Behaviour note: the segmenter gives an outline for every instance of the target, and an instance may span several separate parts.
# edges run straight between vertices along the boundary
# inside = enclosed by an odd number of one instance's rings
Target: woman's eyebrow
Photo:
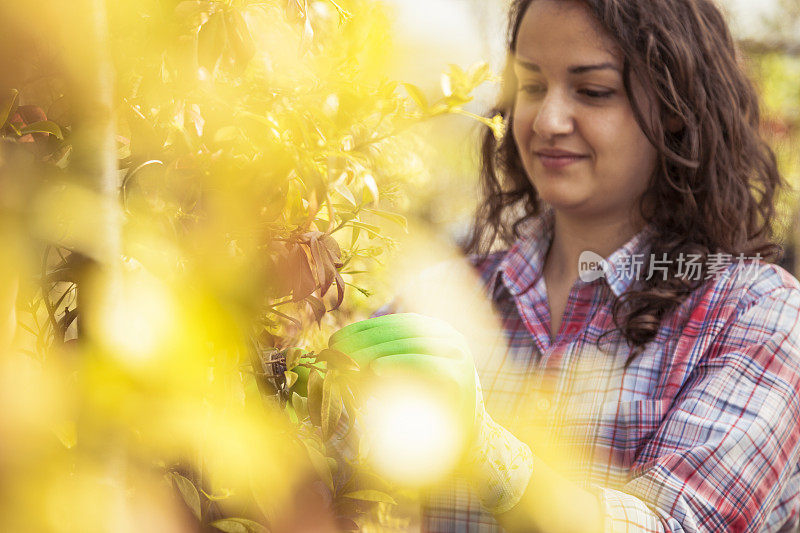
[[[605,62],[603,63],[585,65],[578,65],[569,67],[568,72],[572,74],[580,74],[592,71],[609,69],[620,72],[620,68],[610,62]],[[517,58],[515,58],[515,63],[524,69],[536,72],[540,72],[541,70],[537,64]]]

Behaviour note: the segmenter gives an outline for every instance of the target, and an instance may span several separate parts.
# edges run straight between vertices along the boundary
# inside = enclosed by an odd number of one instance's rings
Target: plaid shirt
[[[606,276],[591,282],[577,281],[571,289],[560,329],[552,342],[549,333],[550,320],[542,268],[553,230],[552,211],[536,219],[527,239],[518,241],[509,251],[493,254],[476,266],[502,324],[502,343],[475,357],[488,411],[492,417],[530,445],[536,457],[557,468],[566,477],[597,494],[605,513],[605,531],[749,531],[794,531],[798,526],[800,493],[800,286],[796,279],[778,266],[753,260],[724,265],[661,323],[656,337],[627,368],[623,367],[630,351],[619,332],[602,337],[599,351],[596,345],[600,334],[614,329],[611,304],[638,279],[629,266],[649,251],[650,228],[646,228],[607,258]],[[502,530],[462,483],[454,482],[429,495],[422,512],[422,529],[439,532],[485,532]]]

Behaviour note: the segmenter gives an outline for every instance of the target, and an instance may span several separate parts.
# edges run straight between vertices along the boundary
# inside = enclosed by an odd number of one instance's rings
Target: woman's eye
[[[595,98],[599,99],[604,98],[608,98],[614,94],[614,90],[604,90],[586,89],[582,89],[578,92],[590,98]]]

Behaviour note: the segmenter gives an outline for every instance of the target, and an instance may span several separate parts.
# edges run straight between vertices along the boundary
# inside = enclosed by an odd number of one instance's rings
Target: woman
[[[509,59],[500,111],[508,119],[510,134],[497,143],[488,133],[483,144],[483,184],[487,195],[477,214],[470,250],[502,323],[508,347],[498,367],[479,366],[476,380],[468,352],[448,327],[415,315],[390,315],[346,327],[332,337],[331,344],[377,370],[394,367],[449,376],[468,409],[475,443],[467,454],[472,466],[473,495],[456,489],[433,498],[424,512],[427,531],[487,531],[502,525],[510,531],[788,531],[797,528],[800,503],[800,284],[780,267],[767,263],[780,249],[772,242],[775,193],[782,184],[772,153],[758,133],[759,111],[755,92],[739,66],[730,33],[719,11],[709,0],[513,0],[510,15]],[[574,467],[558,475],[541,456],[537,442],[524,443],[486,413],[506,413],[527,417],[563,449]],[[496,243],[511,245],[505,252],[487,253]],[[488,403],[483,408],[480,382]]]

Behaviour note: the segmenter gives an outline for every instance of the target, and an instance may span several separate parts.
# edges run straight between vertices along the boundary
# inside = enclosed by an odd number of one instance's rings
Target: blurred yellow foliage
[[[332,452],[340,421],[357,416],[356,382],[322,349],[332,328],[353,315],[371,280],[363,275],[394,242],[386,229],[406,227],[406,218],[393,211],[402,198],[397,185],[419,172],[412,143],[400,134],[420,122],[446,114],[466,115],[501,132],[501,121],[484,119],[461,109],[477,86],[491,78],[486,65],[449,70],[450,89],[437,102],[422,101],[417,88],[388,80],[387,56],[391,46],[390,21],[382,3],[366,0],[245,0],[125,1],[79,0],[67,10],[59,1],[41,0],[1,7],[4,51],[0,56],[0,183],[7,192],[1,203],[8,255],[6,300],[12,300],[21,281],[16,342],[0,358],[3,421],[0,529],[12,531],[175,531],[207,529],[262,531],[266,522],[277,530],[299,528],[292,500],[320,479],[337,507],[318,522],[350,528],[359,514],[386,498],[381,480],[370,481],[363,464],[347,465]],[[308,400],[291,393],[300,373],[308,380]],[[313,350],[286,351],[302,344]],[[340,317],[328,314],[343,305]]]

